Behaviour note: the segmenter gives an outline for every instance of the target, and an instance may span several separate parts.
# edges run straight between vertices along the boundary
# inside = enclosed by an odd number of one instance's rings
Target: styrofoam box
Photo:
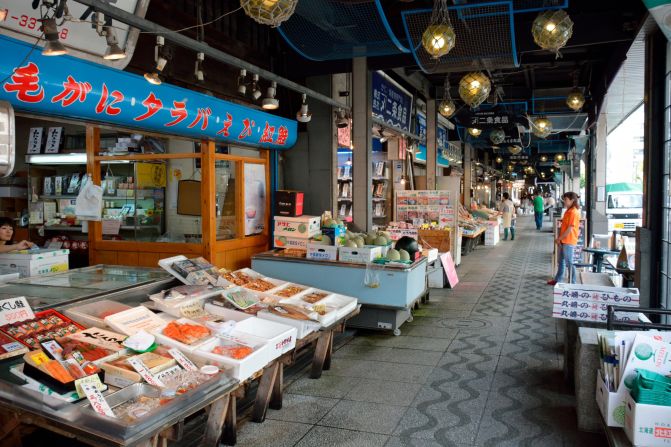
[[[235,327],[235,332],[247,334],[266,340],[268,344],[268,360],[269,362],[294,349],[296,344],[297,336],[297,332],[296,328],[283,324],[267,320],[263,320],[256,317],[251,317],[238,322]]]
[[[28,250],[12,253],[8,253],[0,254],[0,267],[4,267],[17,269],[21,277],[27,277],[66,271],[70,268],[68,258],[69,250],[65,249],[40,249],[38,250]]]
[[[339,247],[338,250],[339,260],[343,262],[364,263],[372,262],[373,260],[382,256],[381,251],[381,247],[377,246],[366,246],[361,248]]]
[[[307,243],[307,259],[320,260],[327,260],[336,261],[338,258],[338,246],[329,246],[325,245],[313,244]]]
[[[106,317],[104,320],[107,326],[118,332],[128,335],[133,335],[141,330],[149,332],[162,327],[166,325],[166,320],[160,315],[155,313],[143,306],[139,306]]]
[[[231,272],[234,274],[239,273],[243,273],[253,279],[260,279],[265,276],[249,268],[244,268]],[[237,287],[237,285],[227,280],[223,276],[219,276],[217,286]]]
[[[239,311],[222,306],[217,305],[212,303],[206,303],[204,307],[205,311],[210,314],[224,319],[239,322],[253,317],[252,315]]]
[[[112,315],[119,312],[133,308],[125,304],[109,300],[102,300],[69,308],[63,311],[66,316],[86,327],[94,327],[103,328],[108,327],[103,318],[99,317],[103,314]]]
[[[244,333],[240,333],[234,330],[231,335],[245,344],[255,348],[253,352],[243,359],[237,360],[210,352],[223,340],[219,337],[215,337],[202,344],[196,349],[192,351],[192,355],[198,360],[208,363],[212,363],[218,365],[223,365],[229,369],[225,372],[240,381],[246,380],[258,371],[262,370],[269,362],[268,344],[265,340]]]
[[[178,317],[182,317],[181,309],[186,306],[201,302],[206,299],[218,296],[225,292],[225,289],[221,288],[211,288],[193,297],[169,300],[160,299],[152,300],[156,309],[171,315]]]
[[[273,240],[273,244],[274,248],[285,248],[307,250],[310,240],[311,239],[305,238],[298,238],[290,237],[282,235],[275,235]]]
[[[628,391],[625,398],[625,418],[624,430],[628,438],[634,446],[657,447],[668,447],[671,443],[671,406],[661,406],[636,403]]]
[[[297,295],[287,299],[284,299],[280,302],[300,307],[311,313],[319,322],[322,327],[327,327],[333,324],[338,318],[338,313],[336,309],[331,312],[329,312],[324,315],[320,315],[313,311],[312,308],[317,303],[311,304],[304,301],[300,298],[301,297]],[[329,297],[323,299],[318,302],[320,304],[325,304],[325,300]]]
[[[275,290],[279,289],[288,284],[288,282],[286,281],[281,280],[273,278],[266,277],[262,277],[261,279],[274,285],[275,287],[266,291],[261,292],[257,290],[249,289],[245,286],[241,286],[257,294],[268,294]]]
[[[321,233],[320,232],[321,216],[305,216],[293,217],[275,216],[274,221],[274,234],[295,238],[300,238],[307,239]]]
[[[379,247],[380,249],[380,255],[381,257],[385,257],[390,249],[392,248],[392,244],[391,243],[384,246],[367,245],[364,247]]]
[[[297,337],[299,340],[321,328],[321,324],[310,320],[299,320],[283,317],[264,310],[257,313],[257,317],[262,319],[276,322],[293,327],[297,329]]]
[[[161,344],[177,348],[186,352],[192,352],[200,346],[211,340],[212,337],[205,338],[189,345],[176,340],[163,334],[163,330],[168,324],[164,324],[162,327],[152,330],[151,333],[155,336],[157,341]],[[185,318],[180,318],[176,320],[177,323],[188,324],[203,325],[201,324]]]
[[[610,392],[608,388],[602,379],[600,371],[597,371],[596,392],[596,397],[597,405],[602,415],[607,426],[614,427],[622,427],[624,424],[624,416],[625,410],[623,400],[623,398],[626,388],[627,387],[621,386],[621,392]]]

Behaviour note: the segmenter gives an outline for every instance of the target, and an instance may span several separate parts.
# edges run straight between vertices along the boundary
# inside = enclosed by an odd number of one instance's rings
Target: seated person
[[[12,219],[4,217],[0,217],[0,253],[5,253],[13,251],[27,249],[36,245],[29,241],[23,240],[19,242],[15,242],[12,238],[14,233],[14,223]]]

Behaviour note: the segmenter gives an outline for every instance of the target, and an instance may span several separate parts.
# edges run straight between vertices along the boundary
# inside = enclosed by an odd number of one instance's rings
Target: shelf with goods
[[[390,185],[390,172],[389,165],[386,152],[373,152],[371,187],[372,215],[376,225],[383,225],[387,223],[389,213],[388,213],[391,190]]]
[[[352,151],[344,148],[339,148],[338,152],[337,181],[337,206],[336,210],[337,218],[346,221],[352,221],[353,204],[352,191],[353,184]]]

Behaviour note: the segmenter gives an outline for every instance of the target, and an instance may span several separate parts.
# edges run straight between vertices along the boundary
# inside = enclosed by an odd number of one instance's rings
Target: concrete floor
[[[306,369],[287,379],[290,383],[286,392],[282,411],[269,410],[268,419],[262,424],[246,422],[239,428],[239,447],[328,446],[485,446],[606,446],[602,436],[579,433],[576,428],[574,398],[563,379],[561,341],[557,321],[550,317],[549,287],[544,284],[550,275],[551,234],[533,230],[533,217],[518,217],[518,235],[515,241],[501,241],[497,247],[480,247],[464,258],[458,272],[461,281],[455,289],[435,289],[431,291],[431,301],[415,312],[414,321],[403,326],[401,337],[377,333],[360,333],[343,338],[334,355],[332,366],[319,380],[308,379]]]

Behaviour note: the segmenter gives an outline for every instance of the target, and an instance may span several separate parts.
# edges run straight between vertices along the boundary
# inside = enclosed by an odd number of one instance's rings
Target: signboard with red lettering
[[[0,88],[0,100],[9,101],[17,110],[40,114],[60,116],[188,137],[196,139],[212,139],[228,143],[275,149],[289,149],[294,145],[297,135],[297,122],[168,84],[152,85],[141,76],[81,60],[70,56],[47,57],[36,51],[31,51],[31,45],[0,35],[0,52],[4,55],[0,64],[0,79],[5,79]]]
[[[25,297],[17,297],[1,300],[0,301],[0,326],[36,318],[30,306]]]

